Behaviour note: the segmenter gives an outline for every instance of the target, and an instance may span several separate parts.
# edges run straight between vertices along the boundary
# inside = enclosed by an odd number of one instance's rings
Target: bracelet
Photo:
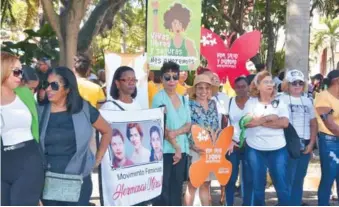
[[[153,9],[153,14],[156,15],[158,14],[158,9]]]

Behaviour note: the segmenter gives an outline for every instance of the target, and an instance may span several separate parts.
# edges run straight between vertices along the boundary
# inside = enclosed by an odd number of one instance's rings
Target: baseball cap
[[[304,74],[300,71],[296,69],[291,69],[293,70],[289,70],[286,75],[286,80],[290,83],[291,83],[298,80],[301,81],[305,81]]]
[[[337,68],[336,70],[332,70],[327,76],[328,80],[328,83],[331,83],[334,79],[339,78],[339,71]]]

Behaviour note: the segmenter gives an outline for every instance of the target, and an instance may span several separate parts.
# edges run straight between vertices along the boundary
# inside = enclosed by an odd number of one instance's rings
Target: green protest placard
[[[171,61],[178,63],[181,70],[195,70],[200,62],[200,48],[201,14],[201,0],[148,0],[147,38],[147,50],[148,62],[151,70],[159,70],[164,62]]]

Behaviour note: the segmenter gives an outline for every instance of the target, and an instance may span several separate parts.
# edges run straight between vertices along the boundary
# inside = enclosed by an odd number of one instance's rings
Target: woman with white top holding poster
[[[228,160],[232,163],[232,174],[230,180],[225,188],[226,194],[225,204],[228,206],[233,206],[234,202],[234,197],[236,186],[236,182],[238,177],[239,171],[240,164],[242,169],[240,174],[242,193],[243,201],[243,205],[247,206],[251,205],[252,195],[252,188],[250,180],[250,175],[248,175],[248,164],[245,159],[244,150],[245,146],[240,146],[240,131],[239,122],[241,118],[245,115],[244,112],[245,105],[249,99],[248,90],[249,92],[249,86],[247,80],[245,76],[241,76],[235,79],[235,86],[234,88],[237,95],[238,96],[230,98],[228,113],[228,124],[234,127],[234,132],[231,146],[230,146],[226,155]]]
[[[287,171],[288,153],[286,147],[286,142],[283,128],[288,127],[289,121],[289,114],[287,106],[283,101],[275,100],[274,82],[271,75],[268,71],[262,71],[256,75],[250,86],[250,94],[252,98],[248,100],[245,106],[245,113],[252,117],[252,119],[247,125],[247,134],[245,155],[251,172],[251,179],[253,183],[253,197],[254,195],[253,205],[257,206],[261,205],[265,205],[265,195],[266,173],[268,167],[274,186],[277,193],[278,201],[278,205],[288,205],[289,201],[289,195],[286,175]]]
[[[305,88],[305,82],[303,73],[298,70],[289,70],[286,75],[286,77],[282,84],[282,91],[286,93],[279,97],[284,103],[288,104],[288,106],[290,117],[290,123],[292,124],[300,138],[301,149],[301,157],[294,159],[290,157],[288,161],[288,172],[287,176],[290,194],[290,205],[297,206],[302,205],[303,185],[311,155],[316,141],[318,126],[312,101],[308,98],[302,95]]]

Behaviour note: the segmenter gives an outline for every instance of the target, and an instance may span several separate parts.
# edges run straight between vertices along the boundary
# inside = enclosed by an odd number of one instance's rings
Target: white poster
[[[143,109],[149,109],[148,98],[148,76],[147,72],[146,65],[147,58],[145,53],[131,54],[106,53],[105,56],[106,83],[107,95],[107,100],[112,100],[112,97],[109,95],[113,76],[117,68],[121,66],[128,66],[134,69],[136,75],[136,79],[138,79],[137,86],[137,95],[136,99]]]
[[[100,110],[100,114],[108,121],[112,128],[113,134],[111,142],[107,151],[102,161],[100,170],[101,174],[100,186],[103,205],[108,206],[128,206],[137,204],[142,202],[147,201],[160,195],[162,188],[163,164],[164,110],[163,108],[157,108],[138,111],[122,111]]]

